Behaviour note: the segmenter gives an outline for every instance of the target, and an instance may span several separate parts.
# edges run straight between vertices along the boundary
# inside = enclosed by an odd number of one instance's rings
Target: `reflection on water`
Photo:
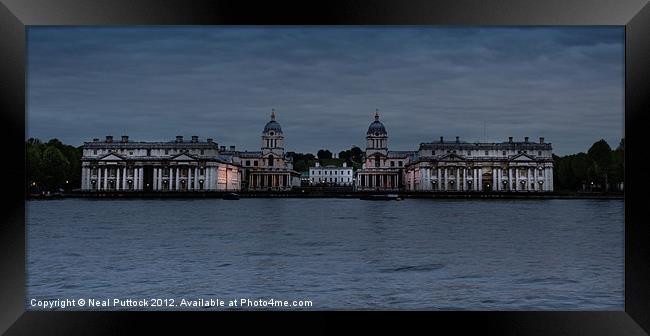
[[[29,201],[27,205],[27,299],[98,297],[131,298],[217,298],[224,299],[253,298],[313,301],[313,309],[461,309],[484,310],[540,309],[547,310],[623,310],[624,267],[624,237],[623,200],[415,200],[377,202],[352,199],[242,199],[238,201],[211,199],[189,200],[100,200],[66,199],[47,201]]]

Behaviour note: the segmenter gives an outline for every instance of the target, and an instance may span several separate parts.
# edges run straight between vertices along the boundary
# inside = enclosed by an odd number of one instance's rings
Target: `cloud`
[[[414,150],[422,142],[458,136],[467,141],[504,141],[508,136],[536,138],[543,135],[558,154],[586,151],[593,142],[604,137],[614,148],[623,135],[624,58],[623,27],[502,28],[213,28],[207,27],[155,28],[29,27],[28,32],[28,137],[55,138],[78,145],[95,137],[128,134],[134,140],[172,140],[175,135],[212,137],[221,144],[251,150],[259,149],[261,132],[272,107],[276,109],[285,134],[286,150],[314,152],[323,147],[337,152],[354,144],[364,147],[366,130],[377,107],[388,130],[392,150]]]

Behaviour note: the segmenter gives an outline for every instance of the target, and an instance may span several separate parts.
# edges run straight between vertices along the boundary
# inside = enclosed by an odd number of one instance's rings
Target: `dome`
[[[379,120],[378,110],[375,115],[375,121],[371,123],[368,129],[367,134],[368,135],[387,135],[387,133],[383,123],[382,124]]]
[[[277,134],[282,134],[282,130],[280,125],[279,123],[275,121],[275,113],[273,109],[271,116],[271,121],[270,121],[265,125],[263,133],[268,133],[272,131],[273,131]]]

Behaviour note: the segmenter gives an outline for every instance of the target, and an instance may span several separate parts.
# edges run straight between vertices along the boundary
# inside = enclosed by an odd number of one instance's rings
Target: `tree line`
[[[80,188],[81,178],[81,165],[82,147],[76,147],[64,144],[57,139],[51,139],[46,143],[42,143],[39,139],[31,138],[26,141],[26,187],[29,192],[33,192],[50,191],[54,192],[62,189],[65,191]]]
[[[554,190],[559,191],[622,191],[624,179],[624,160],[625,142],[622,138],[617,148],[614,151],[605,140],[601,139],[593,144],[586,153],[581,152],[560,157],[554,155]]]

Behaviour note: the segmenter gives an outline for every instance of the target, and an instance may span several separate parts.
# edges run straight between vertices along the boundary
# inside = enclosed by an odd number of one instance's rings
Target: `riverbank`
[[[425,192],[387,192],[349,191],[345,192],[337,191],[318,191],[296,190],[294,191],[236,191],[240,198],[359,198],[364,196],[382,194],[398,194],[401,198],[440,199],[624,199],[624,193],[569,192],[547,192],[543,193],[529,192]],[[199,198],[222,198],[227,194],[233,193],[224,191],[180,192],[171,191],[163,192],[129,191],[120,191],[104,192],[76,192],[59,194],[51,196],[39,195],[28,195],[27,199],[50,199],[73,198]]]

